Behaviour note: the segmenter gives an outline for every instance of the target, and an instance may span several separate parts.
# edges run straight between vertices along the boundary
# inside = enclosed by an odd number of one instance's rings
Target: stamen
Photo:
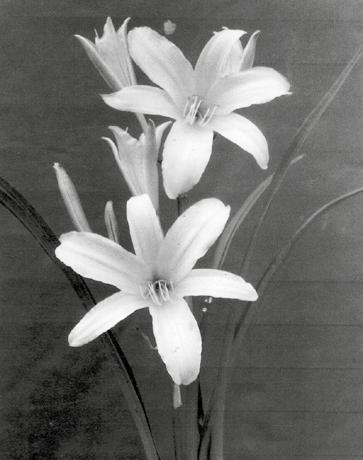
[[[206,126],[209,122],[213,116],[218,106],[216,105],[211,106],[213,107],[208,107],[203,116],[198,122],[198,124],[202,127]]]
[[[183,111],[183,115],[185,119],[189,124],[193,124],[197,115],[199,109],[201,104],[202,104],[202,100],[199,96],[195,95],[189,97],[187,103],[186,103]]]
[[[173,286],[171,282],[167,282],[166,280],[158,280],[154,282],[150,281],[146,283],[146,290],[140,285],[140,291],[143,298],[150,298],[152,302],[156,305],[161,306],[162,304],[171,300],[170,290],[173,290]]]

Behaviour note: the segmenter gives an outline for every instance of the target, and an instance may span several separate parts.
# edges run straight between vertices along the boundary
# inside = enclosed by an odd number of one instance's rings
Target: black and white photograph
[[[363,460],[363,257],[362,44],[363,1],[353,0],[0,0],[0,460]]]

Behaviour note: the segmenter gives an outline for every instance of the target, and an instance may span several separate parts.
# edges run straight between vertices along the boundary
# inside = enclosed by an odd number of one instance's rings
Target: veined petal
[[[147,265],[153,265],[159,250],[160,243],[163,239],[163,233],[161,228],[159,219],[148,195],[144,194],[136,197],[130,198],[127,202],[127,216],[131,237],[136,255],[142,259]]]
[[[126,293],[139,294],[139,285],[150,278],[149,271],[144,263],[133,254],[127,251],[117,244],[107,238],[93,233],[81,232],[69,232],[60,237],[61,244],[56,249],[55,254],[64,264],[69,266],[80,275],[98,281],[115,286],[120,289],[124,290]]]
[[[114,326],[119,322],[137,310],[146,307],[145,300],[140,296],[129,295],[119,292],[100,302],[90,310],[86,314],[72,330],[69,335],[68,340],[70,346],[75,347],[81,346],[93,340]]]
[[[190,125],[182,121],[176,121],[173,125],[165,141],[164,145],[162,167],[164,186],[166,193],[169,198],[175,199],[179,195],[185,193],[198,183],[206,167],[212,153],[213,131],[207,128],[201,127],[197,125]]]
[[[182,110],[189,95],[194,94],[194,81],[193,68],[180,49],[165,37],[148,27],[138,27],[129,32],[128,36],[130,47],[130,52],[134,61],[153,82],[164,89],[171,97],[178,107]]]
[[[153,115],[159,115],[176,119],[180,116],[177,108],[171,99],[165,91],[159,88],[145,85],[138,85],[124,88],[122,90],[109,94],[105,94],[101,96],[107,105],[121,111],[128,111],[137,113],[141,113]]]
[[[254,67],[238,74],[230,75],[220,79],[211,87],[206,98],[209,103],[217,106],[216,114],[221,115],[228,114],[237,109],[247,107],[253,104],[259,104],[268,102],[279,96],[284,95],[289,93],[290,85],[286,78],[276,71],[271,68],[265,67]]]
[[[210,198],[199,201],[189,208],[180,216],[177,219],[167,233],[161,245],[157,260],[158,271],[161,279],[170,280],[175,285],[191,271],[197,260],[205,254],[221,233],[229,216],[230,211],[230,207],[223,204],[220,200],[214,198]]]
[[[224,116],[214,116],[208,126],[232,142],[236,144],[249,153],[253,155],[259,166],[263,169],[267,169],[269,157],[267,141],[263,134],[256,125],[244,117],[235,113]]]
[[[206,94],[211,85],[224,74],[228,58],[234,45],[241,37],[245,32],[242,30],[235,30],[225,29],[215,34],[207,43],[203,49],[199,57],[195,67],[195,73],[197,94],[202,97]]]
[[[175,286],[174,294],[177,296],[208,296],[221,298],[240,299],[238,300],[252,301],[256,300],[258,296],[254,288],[251,284],[246,282],[243,278],[232,273],[220,270],[212,269],[195,269],[190,272],[191,273]]]
[[[200,368],[202,343],[198,325],[187,303],[182,298],[181,300],[165,303],[161,308],[153,307],[150,308],[150,313],[152,317],[153,329],[158,351],[168,371],[176,385],[187,385],[194,381],[198,376]]]

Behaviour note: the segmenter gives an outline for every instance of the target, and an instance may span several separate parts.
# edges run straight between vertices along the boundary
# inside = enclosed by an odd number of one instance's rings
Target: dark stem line
[[[71,269],[60,262],[55,255],[55,249],[59,244],[59,240],[45,221],[30,203],[13,187],[6,181],[0,177],[0,201],[2,205],[19,220],[39,244],[54,264],[60,268],[70,283],[81,302],[83,307],[87,310],[96,304],[95,300],[83,278],[77,274]],[[144,449],[147,460],[158,460],[159,458],[151,433],[150,425],[146,415],[145,409],[131,368],[119,344],[113,334],[110,331],[104,335],[103,340],[109,347],[112,355],[116,362],[120,371],[120,385],[125,398],[141,439]]]

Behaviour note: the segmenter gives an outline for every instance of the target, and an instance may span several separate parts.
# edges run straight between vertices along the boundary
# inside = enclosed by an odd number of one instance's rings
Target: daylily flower
[[[127,25],[130,19],[129,17],[124,21],[120,28],[116,31],[110,17],[108,17],[104,26],[103,34],[101,38],[96,34],[95,43],[80,35],[74,35],[79,41],[93,64],[98,71],[112,90],[115,91],[127,86],[136,85],[136,81],[132,63],[129,53],[127,38]]]
[[[110,126],[109,128],[115,136],[116,144],[110,138],[103,138],[110,145],[117,163],[127,183],[132,194],[139,195],[148,193],[156,210],[158,209],[159,201],[158,168],[157,160],[162,136],[166,128],[171,122],[166,122],[155,128],[153,123],[149,122],[146,129],[146,132],[141,134],[138,140],[131,136],[127,131],[115,126]]]
[[[286,79],[276,71],[267,67],[255,67],[232,73],[227,70],[231,55],[245,31],[226,29],[214,34],[202,50],[194,69],[178,47],[166,38],[149,28],[141,27],[129,31],[128,38],[132,58],[144,72],[158,87],[143,85],[131,86],[109,95],[103,95],[104,101],[110,106],[120,110],[166,116],[176,120],[172,127],[164,144],[163,161],[162,165],[165,191],[170,198],[174,198],[192,188],[199,180],[209,160],[212,150],[213,132],[217,132],[254,156],[260,167],[266,169],[268,164],[268,149],[266,139],[257,126],[241,115],[234,113],[236,109],[267,102],[289,92],[290,85]]]
[[[113,285],[121,291],[114,294],[99,303],[86,314],[70,333],[68,342],[72,346],[81,346],[91,341],[137,310],[148,307],[152,318],[153,331],[158,351],[173,381],[178,385],[187,385],[196,379],[199,373],[201,357],[201,338],[198,325],[187,303],[183,298],[187,296],[207,296],[238,299],[251,301],[256,300],[257,294],[253,287],[238,276],[225,271],[210,269],[192,269],[198,259],[202,257],[222,232],[229,215],[230,209],[217,199],[205,199],[198,202],[185,211],[175,222],[164,237],[157,215],[148,195],[141,195],[127,200],[127,217],[135,254],[129,252],[114,242],[97,234],[85,232],[71,232],[60,236],[61,245],[56,249],[56,256],[82,276]]]

